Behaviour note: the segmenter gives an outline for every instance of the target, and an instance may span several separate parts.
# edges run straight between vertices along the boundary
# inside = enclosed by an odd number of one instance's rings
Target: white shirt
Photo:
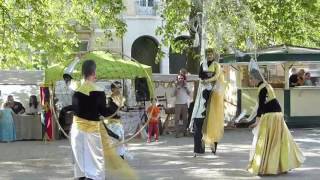
[[[185,87],[176,87],[175,92],[176,97],[175,104],[188,104],[189,94],[188,96],[188,91],[189,91],[187,87],[188,86],[183,86]]]

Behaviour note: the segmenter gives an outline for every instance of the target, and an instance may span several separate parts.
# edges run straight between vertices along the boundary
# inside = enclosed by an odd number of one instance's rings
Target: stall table
[[[16,129],[16,139],[19,140],[41,140],[42,138],[42,128],[41,119],[40,115],[13,115],[13,117]]]

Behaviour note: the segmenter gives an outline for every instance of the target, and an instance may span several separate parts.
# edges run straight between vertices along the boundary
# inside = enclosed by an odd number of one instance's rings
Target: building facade
[[[185,54],[175,54],[170,52],[170,47],[163,47],[162,50],[165,54],[162,60],[158,63],[155,62],[157,52],[159,45],[161,42],[161,36],[156,36],[156,29],[164,23],[160,15],[161,0],[124,0],[124,5],[126,6],[126,10],[122,15],[124,20],[127,25],[127,31],[122,38],[115,37],[110,40],[106,41],[102,30],[96,29],[94,31],[88,30],[79,30],[79,35],[82,42],[79,50],[83,52],[93,50],[109,50],[120,53],[133,58],[142,63],[151,66],[153,73],[168,74],[177,74],[182,67],[188,69],[192,67],[194,68],[190,72],[194,73],[198,67],[187,65],[188,59]],[[188,38],[188,34],[183,36],[177,36],[177,39]]]

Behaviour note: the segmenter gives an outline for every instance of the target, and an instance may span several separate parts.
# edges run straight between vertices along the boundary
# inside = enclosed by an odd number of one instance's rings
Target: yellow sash
[[[102,121],[91,121],[75,116],[73,118],[73,122],[79,130],[89,133],[99,133],[101,137],[105,167],[106,171],[112,175],[113,176],[117,177],[117,179],[121,179],[125,180],[128,179],[133,180],[138,179],[137,175],[136,174],[133,170],[117,153],[114,145],[112,145],[111,141],[104,126]]]

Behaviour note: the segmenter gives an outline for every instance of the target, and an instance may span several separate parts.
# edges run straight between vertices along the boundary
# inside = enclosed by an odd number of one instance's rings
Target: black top
[[[298,75],[296,74],[292,74],[289,78],[289,86],[292,87],[296,86],[296,85],[298,82]]]
[[[74,115],[79,117],[85,119],[92,121],[99,121],[99,117],[101,116],[105,116],[106,117],[111,115],[115,112],[110,109],[106,107],[106,97],[104,92],[102,91],[91,91],[88,97],[87,95],[86,95],[80,92],[75,92],[72,98],[72,104],[74,111]]]
[[[203,70],[203,62],[200,66],[199,74],[199,78],[202,80],[208,79],[214,76],[214,72],[208,72]],[[208,62],[208,67],[214,62],[212,61],[208,61],[207,64]]]
[[[257,117],[262,117],[260,116],[266,113],[275,112],[281,112],[281,107],[277,99],[273,99],[268,102],[267,101],[268,94],[267,89],[268,88],[264,87],[259,91],[259,104],[257,112]],[[259,84],[259,85],[260,86],[262,83]]]
[[[87,120],[90,121],[100,121],[99,117],[102,115],[102,116],[106,117],[111,115],[115,112],[110,109],[106,107],[106,97],[104,92],[102,91],[91,91],[88,97],[87,95],[77,91],[73,94],[72,101],[72,107],[74,111],[74,115]],[[120,139],[120,137],[113,132],[103,123],[104,127],[105,127],[108,134],[110,136],[116,139]]]
[[[116,112],[118,109],[119,108],[117,104],[113,101],[112,97],[109,97],[108,100],[108,107],[111,111],[112,112]],[[120,116],[117,114],[115,114],[112,118],[116,119],[120,119]]]
[[[14,104],[12,108],[11,108],[15,113],[16,114],[21,113],[19,112],[24,113],[25,111],[25,109],[21,103],[19,102],[14,101]]]

